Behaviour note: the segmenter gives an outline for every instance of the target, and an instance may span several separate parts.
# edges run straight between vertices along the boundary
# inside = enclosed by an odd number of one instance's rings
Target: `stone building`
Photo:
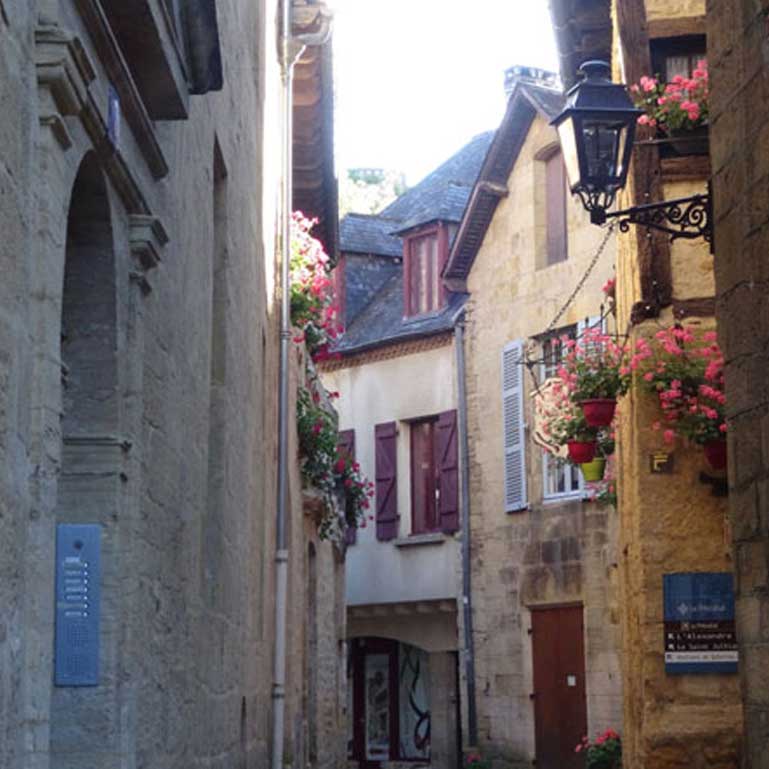
[[[766,25],[769,6],[766,2],[740,3],[729,0],[716,0],[707,4],[706,23],[711,80],[710,152],[715,212],[715,264],[718,330],[726,358],[726,387],[729,416],[729,503],[735,564],[738,635],[745,731],[743,766],[747,769],[769,768],[769,549],[769,503],[767,479],[769,470],[769,361],[766,354],[769,349],[769,260],[769,201],[765,195],[769,178],[769,50]]]
[[[579,468],[548,452],[537,441],[534,401],[541,385],[552,382],[558,367],[559,341],[565,334],[573,338],[602,323],[603,284],[613,275],[616,239],[590,226],[576,202],[568,199],[563,162],[555,129],[548,122],[563,109],[563,97],[552,74],[517,66],[507,71],[508,105],[479,175],[450,254],[443,278],[450,287],[467,292],[466,331],[472,598],[478,750],[500,767],[580,767],[584,759],[573,750],[585,734],[622,726],[619,653],[617,512],[592,502]],[[586,280],[574,297],[569,296],[584,276]]]
[[[651,427],[660,414],[654,398],[635,385],[621,403],[619,429],[619,504],[622,659],[624,702],[624,765],[632,767],[739,767],[742,723],[738,675],[722,672],[673,674],[667,667],[665,583],[676,576],[720,575],[728,581],[734,568],[725,497],[716,495],[725,483],[707,467],[701,451],[680,441],[670,448]],[[712,51],[706,28],[704,0],[684,0],[674,3],[663,0],[551,0],[551,7],[565,84],[573,84],[579,63],[592,59],[611,61],[614,82],[637,83],[642,76],[658,74],[666,81],[678,73],[690,78],[692,63]],[[619,328],[627,330],[631,341],[652,337],[659,329],[681,321],[704,330],[714,330],[716,305],[712,255],[703,239],[670,243],[666,235],[631,226],[626,234],[618,234],[617,295]],[[708,157],[684,151],[677,154],[649,128],[639,127],[627,189],[618,199],[617,209],[705,192],[711,171]],[[726,109],[728,87],[722,86],[720,101],[714,96],[714,107],[723,111],[719,149],[721,191],[716,190],[717,213],[727,213],[726,199],[737,205],[740,176],[727,162],[740,121],[750,110]],[[749,693],[761,664],[746,651],[760,638],[758,625],[747,623],[752,641],[743,639],[739,667]],[[738,576],[744,566],[743,596],[749,601],[754,590],[760,593],[765,567],[738,555]],[[727,263],[739,263],[739,214],[725,230]],[[722,3],[718,24],[739,24],[747,9],[736,11],[737,4]],[[728,337],[718,329],[733,357],[743,342],[741,334],[751,326],[737,323]],[[672,473],[656,475],[651,458],[657,451],[673,455]],[[736,500],[754,499],[751,470],[736,478],[733,465],[731,481],[747,495]],[[765,751],[767,731],[759,711],[755,716],[759,734],[753,751]],[[721,56],[729,51],[734,39],[725,31],[719,32]],[[742,528],[738,537],[753,538],[758,531]],[[723,73],[713,72],[714,83],[734,70],[725,67]],[[727,6],[735,6],[734,17],[727,22]],[[737,615],[747,622],[744,602]],[[732,456],[739,450],[731,438]],[[717,231],[715,248],[722,249]],[[731,388],[738,385],[732,372]]]
[[[271,738],[275,537],[278,308],[276,273],[281,131],[278,2],[124,0],[1,0],[0,5],[0,273],[0,763],[9,769],[267,766]],[[319,542],[302,509],[296,463],[291,466],[289,664],[286,698],[286,757],[291,766],[336,766],[343,722],[343,558],[331,543]],[[327,51],[309,48],[297,69],[297,189],[302,207],[319,217],[328,248],[333,249],[332,169]]]
[[[452,769],[458,765],[461,743],[458,682],[460,654],[464,646],[458,621],[462,596],[460,531],[462,523],[458,452],[461,444],[455,326],[466,296],[443,288],[439,275],[492,136],[483,133],[377,215],[350,214],[342,220],[340,243],[342,255],[335,274],[347,329],[334,359],[322,364],[323,380],[329,390],[339,390],[340,427],[364,474],[377,484],[371,518],[347,549],[347,631],[349,648],[349,757],[356,766],[429,766]]]

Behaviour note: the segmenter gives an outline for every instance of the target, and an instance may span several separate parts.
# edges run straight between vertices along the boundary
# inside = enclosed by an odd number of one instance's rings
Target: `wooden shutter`
[[[376,522],[376,529],[377,539],[385,541],[395,538],[398,533],[399,516],[397,512],[397,429],[395,421],[375,426],[375,454]]]
[[[337,447],[339,455],[348,458],[353,462],[355,459],[355,431],[351,429],[339,431],[339,437]],[[345,540],[348,545],[355,544],[357,537],[357,526],[347,526],[345,533]]]
[[[568,254],[567,237],[566,202],[566,184],[565,171],[562,153],[558,151],[546,160],[546,217],[547,239],[547,263],[552,264],[565,260]]]
[[[459,527],[459,472],[457,434],[457,413],[455,409],[439,415],[437,424],[436,447],[439,496],[439,523],[441,530],[447,533],[454,533]]]
[[[523,376],[524,368],[521,363],[523,354],[523,340],[517,340],[505,346],[502,353],[502,389],[503,411],[504,463],[504,506],[506,513],[526,509],[527,503],[524,418],[523,405]]]

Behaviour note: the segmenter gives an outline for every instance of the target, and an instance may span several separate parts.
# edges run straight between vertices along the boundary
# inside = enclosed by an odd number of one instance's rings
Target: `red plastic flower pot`
[[[588,399],[580,402],[587,424],[592,427],[602,427],[610,425],[614,417],[616,406],[616,399]]]
[[[727,465],[727,445],[725,440],[719,439],[704,442],[703,447],[705,456],[712,469],[717,471],[725,469]]]
[[[573,463],[580,464],[589,463],[594,459],[596,451],[596,441],[587,442],[577,441],[568,441],[567,445],[569,457]]]

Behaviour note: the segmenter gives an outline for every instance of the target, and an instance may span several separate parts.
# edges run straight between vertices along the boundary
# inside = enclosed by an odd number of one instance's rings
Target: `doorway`
[[[585,758],[574,750],[587,732],[587,710],[586,697],[583,622],[583,606],[573,605],[532,609],[532,643],[535,723],[536,759],[538,769],[582,769]]]
[[[390,761],[420,761],[425,764],[430,762],[431,721],[428,653],[415,647],[384,638],[359,638],[352,641],[351,657],[352,691],[353,696],[350,750],[350,758],[359,762],[359,766],[368,769],[380,767]]]

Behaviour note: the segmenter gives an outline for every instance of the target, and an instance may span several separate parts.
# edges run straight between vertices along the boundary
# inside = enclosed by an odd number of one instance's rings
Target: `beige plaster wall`
[[[467,344],[471,489],[472,567],[480,748],[500,761],[498,767],[530,766],[535,756],[530,634],[530,607],[577,601],[584,606],[589,731],[621,725],[616,576],[616,513],[579,500],[542,501],[542,452],[530,441],[532,378],[526,373],[528,511],[506,515],[503,504],[503,450],[501,383],[501,353],[505,343],[544,332],[585,272],[603,237],[603,231],[591,225],[579,202],[568,201],[569,257],[564,263],[538,268],[542,238],[537,226],[544,220],[540,190],[541,166],[537,158],[557,141],[554,130],[539,116],[534,122],[508,182],[509,196],[501,201],[468,278],[470,299]],[[613,275],[615,243],[612,235],[588,280],[558,324],[558,328],[600,314],[602,284]],[[538,348],[532,348],[532,357],[540,356]]]
[[[449,340],[445,346],[395,358],[370,362],[324,373],[323,380],[327,389],[341,393],[337,402],[340,429],[355,429],[356,457],[364,474],[373,481],[375,477],[375,425],[391,421],[398,422],[397,463],[397,494],[400,519],[400,538],[407,540],[411,531],[409,420],[432,415],[456,408],[456,387],[453,343]],[[455,537],[447,536],[427,545],[409,545],[407,541],[379,542],[376,538],[373,503],[369,519],[358,532],[357,543],[347,550],[347,605],[356,605],[453,598],[457,595],[459,580],[459,540]]]

